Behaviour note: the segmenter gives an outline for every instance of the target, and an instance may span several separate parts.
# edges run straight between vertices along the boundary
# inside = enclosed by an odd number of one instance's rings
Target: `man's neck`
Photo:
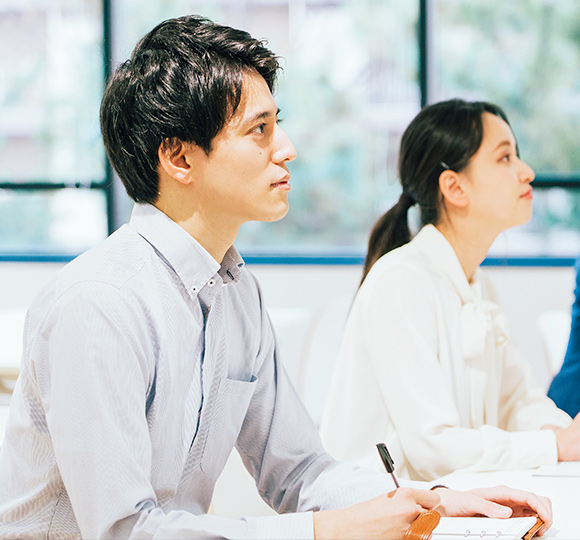
[[[217,262],[221,264],[226,253],[233,244],[237,236],[239,230],[239,226],[228,225],[217,220],[210,220],[201,213],[194,210],[186,211],[182,208],[170,207],[159,201],[154,205],[179,225],[199,243]]]

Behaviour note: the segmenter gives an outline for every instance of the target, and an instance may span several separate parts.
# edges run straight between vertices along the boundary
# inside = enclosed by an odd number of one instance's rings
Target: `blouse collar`
[[[488,339],[493,343],[492,347],[500,347],[509,340],[509,329],[505,315],[498,305],[484,297],[482,286],[483,275],[480,269],[476,269],[471,284],[467,279],[455,252],[452,246],[440,231],[432,225],[427,225],[422,228],[413,241],[427,256],[434,270],[451,284],[458,293],[461,299],[461,305],[460,318],[462,330],[462,351],[465,359],[484,360]]]
[[[481,270],[477,268],[470,283],[467,279],[459,260],[452,246],[443,234],[433,224],[428,224],[423,227],[415,237],[413,242],[419,245],[421,249],[427,256],[435,269],[451,283],[460,295],[463,303],[473,301],[481,298],[482,293],[481,288]]]

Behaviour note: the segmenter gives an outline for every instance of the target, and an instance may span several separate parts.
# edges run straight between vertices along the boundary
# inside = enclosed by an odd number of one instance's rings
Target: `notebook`
[[[519,517],[504,519],[497,519],[482,517],[459,518],[455,517],[441,517],[440,521],[433,533],[432,540],[456,540],[460,538],[472,538],[510,540],[521,540],[536,524],[537,518],[533,516],[528,517]]]

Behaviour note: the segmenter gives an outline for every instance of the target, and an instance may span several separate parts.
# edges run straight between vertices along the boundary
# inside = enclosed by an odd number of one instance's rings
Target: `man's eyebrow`
[[[271,117],[272,115],[271,111],[263,111],[250,116],[246,119],[243,120],[243,125],[251,124],[263,119],[265,119]],[[280,111],[279,107],[276,111],[276,117],[279,115]]]

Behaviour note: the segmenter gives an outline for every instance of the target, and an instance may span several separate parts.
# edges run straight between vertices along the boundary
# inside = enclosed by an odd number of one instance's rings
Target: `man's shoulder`
[[[101,243],[80,255],[64,266],[46,286],[40,291],[31,304],[29,310],[29,317],[34,320],[44,320],[52,312],[56,313],[62,309],[71,309],[71,306],[88,306],[88,304],[105,306],[108,311],[114,304],[121,303],[124,310],[132,303],[138,312],[139,302],[134,302],[130,299],[140,297],[144,290],[151,290],[151,284],[142,270],[147,266],[152,248],[138,234],[126,227],[122,227]]]
[[[149,245],[137,234],[127,227],[123,226],[98,245],[81,254],[66,265],[57,274],[45,292],[55,300],[73,290],[79,292],[83,290],[92,291],[99,289],[120,289],[137,277],[145,265],[150,255]]]

